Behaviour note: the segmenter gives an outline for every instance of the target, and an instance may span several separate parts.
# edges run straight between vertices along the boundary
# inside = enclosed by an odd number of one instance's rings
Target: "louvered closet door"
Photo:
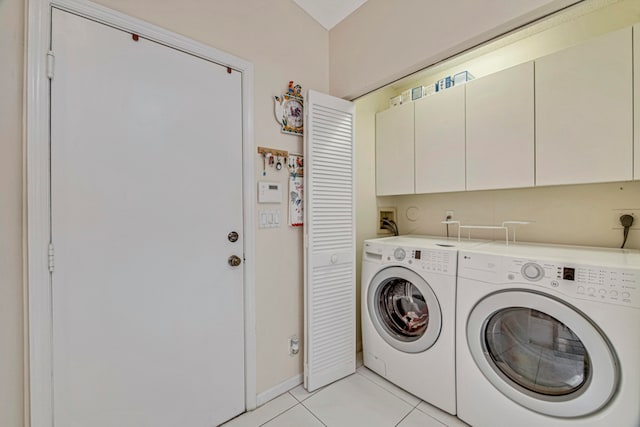
[[[355,107],[353,103],[309,90],[306,107],[308,114],[305,126],[305,190],[307,200],[305,204],[305,237],[306,241],[305,264],[305,386],[310,392],[355,372],[355,338],[356,318],[355,295],[355,226],[354,203],[354,135]]]

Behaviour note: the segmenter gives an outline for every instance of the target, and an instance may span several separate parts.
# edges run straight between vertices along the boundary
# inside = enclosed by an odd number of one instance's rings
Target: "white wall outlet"
[[[452,210],[448,210],[446,211],[445,212],[445,220],[453,220],[454,218],[454,211]]]
[[[630,229],[634,229],[635,230],[640,229],[640,208],[627,209],[613,209],[611,217],[611,228],[613,229],[620,230],[624,229],[620,222],[620,217],[623,215],[630,215],[634,217],[634,221]]]
[[[298,354],[300,349],[299,347],[300,345],[299,339],[297,335],[294,335],[288,338],[288,351],[290,356],[294,356]]]

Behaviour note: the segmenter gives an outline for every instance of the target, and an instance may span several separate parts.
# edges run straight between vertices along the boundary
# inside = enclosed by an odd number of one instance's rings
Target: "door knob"
[[[235,255],[233,255],[228,258],[228,264],[233,267],[236,267],[240,265],[242,261],[241,258]]]
[[[228,240],[231,242],[235,242],[237,241],[239,236],[237,232],[233,231],[228,234]]]

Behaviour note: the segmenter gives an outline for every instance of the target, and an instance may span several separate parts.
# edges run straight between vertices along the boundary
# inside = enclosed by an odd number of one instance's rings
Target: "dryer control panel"
[[[505,260],[505,274],[508,282],[525,282],[553,289],[565,295],[572,297],[634,307],[640,307],[640,269],[620,269],[568,263],[562,263],[514,258]]]

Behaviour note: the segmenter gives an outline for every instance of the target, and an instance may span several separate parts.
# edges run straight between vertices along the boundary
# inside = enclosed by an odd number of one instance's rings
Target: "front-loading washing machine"
[[[494,243],[459,252],[457,308],[457,393],[458,417],[476,427],[612,427],[640,427],[640,283],[640,251],[613,249],[526,244],[505,245]]]
[[[455,379],[455,309],[457,257],[459,248],[475,246],[487,242],[479,241],[465,241],[425,236],[404,236],[368,240],[364,241],[361,284],[363,357],[364,365],[393,383],[429,403],[451,414],[456,414]]]

